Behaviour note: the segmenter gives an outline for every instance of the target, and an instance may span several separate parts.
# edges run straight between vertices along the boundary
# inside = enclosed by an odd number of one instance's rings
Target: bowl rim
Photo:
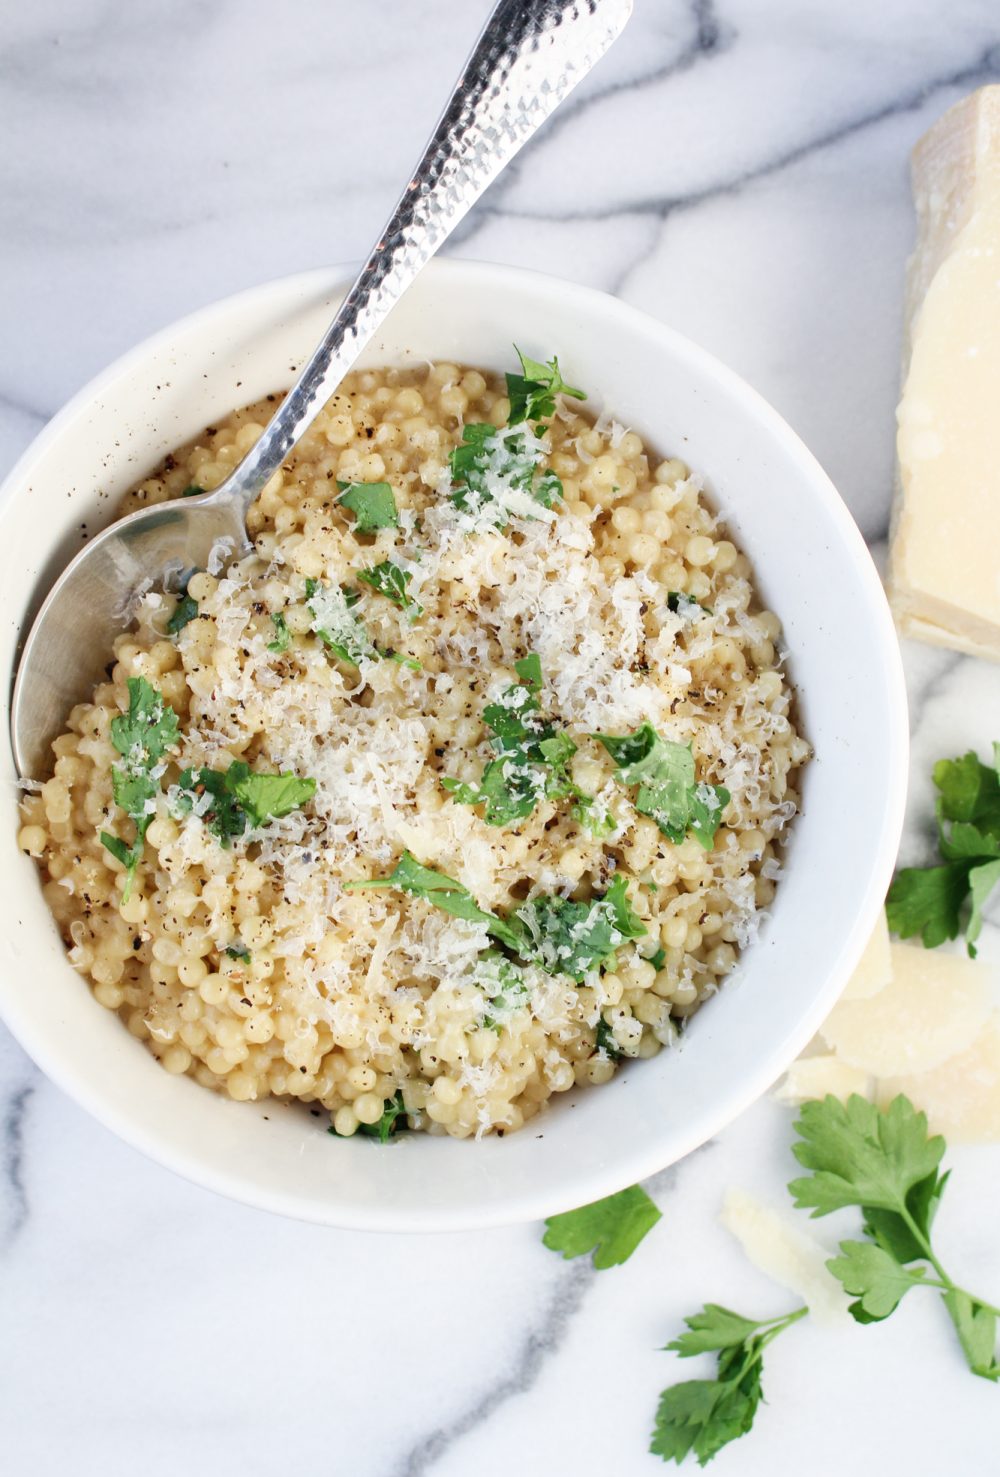
[[[886,751],[893,757],[879,831],[868,866],[870,887],[835,957],[827,964],[825,986],[782,1034],[776,1032],[774,1048],[720,1091],[711,1112],[702,1114],[691,1131],[672,1125],[672,1147],[667,1151],[654,1135],[631,1145],[610,1163],[595,1167],[584,1200],[578,1195],[546,1194],[544,1187],[526,1186],[503,1207],[472,1202],[459,1212],[433,1207],[389,1214],[348,1204],[329,1208],[240,1174],[211,1168],[169,1133],[161,1133],[112,1108],[77,1056],[63,1049],[0,980],[0,1015],[13,1036],[52,1082],[125,1143],[188,1181],[246,1205],[296,1219],[348,1229],[398,1233],[472,1230],[536,1220],[606,1196],[654,1174],[710,1140],[762,1096],[813,1035],[834,1004],[872,933],[895,863],[905,810],[909,753],[908,711],[901,651],[882,584],[860,530],[825,470],[792,428],[756,389],[711,353],[650,314],[599,289],[522,267],[449,257],[434,259],[420,274],[470,281],[484,289],[518,291],[520,284],[533,283],[576,303],[589,319],[611,318],[641,333],[723,395],[740,399],[768,436],[783,448],[854,556],[855,570],[869,600],[873,619],[870,635],[887,678],[890,730],[884,735]],[[332,299],[348,288],[357,270],[351,265],[333,265],[277,276],[204,304],[158,329],[119,356],[77,390],[29,444],[0,482],[0,530],[18,502],[17,488],[73,421],[119,379],[186,330],[210,325],[213,316],[231,313],[242,305],[262,305],[272,296],[326,292]],[[3,712],[9,718],[11,689],[7,688]]]

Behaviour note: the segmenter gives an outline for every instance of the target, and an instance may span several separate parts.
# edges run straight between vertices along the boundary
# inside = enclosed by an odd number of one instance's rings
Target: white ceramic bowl
[[[120,1137],[184,1176],[249,1204],[322,1223],[380,1230],[452,1230],[540,1217],[596,1199],[645,1177],[700,1145],[766,1090],[819,1026],[861,953],[888,885],[900,832],[907,766],[906,710],[898,647],[880,584],[858,530],[821,468],[777,414],[736,376],[675,333],[608,296],[546,277],[486,264],[432,262],[364,357],[369,364],[443,358],[499,370],[510,366],[513,342],[540,359],[556,352],[570,380],[587,388],[592,411],[607,407],[663,454],[677,453],[706,476],[712,500],[754,563],[764,600],[782,619],[804,730],[815,747],[782,881],[768,921],[727,987],[698,1014],[680,1047],[624,1068],[609,1085],[564,1095],[520,1134],[474,1142],[407,1134],[384,1148],[366,1139],[336,1140],[298,1106],[234,1103],[163,1071],[69,967],[30,861],[17,852],[13,763],[4,743],[0,854],[4,899],[0,965],[0,1012],[16,1037],[53,1080]],[[230,409],[286,385],[328,322],[342,289],[341,274],[323,270],[270,283],[199,311],[126,355],[78,394],[39,436],[6,481],[0,499],[1,669],[12,676],[19,627],[87,527],[106,523],[120,495],[171,450]]]

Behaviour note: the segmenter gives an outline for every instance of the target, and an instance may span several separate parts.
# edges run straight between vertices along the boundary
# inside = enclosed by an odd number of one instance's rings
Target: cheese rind
[[[909,269],[908,361],[898,415],[899,491],[893,522],[888,581],[890,600],[902,633],[1000,660],[1000,577],[995,551],[1000,541],[1000,415],[997,410],[1000,379],[1000,86],[989,86],[956,104],[917,145],[913,161],[913,185],[919,225],[918,244]]]

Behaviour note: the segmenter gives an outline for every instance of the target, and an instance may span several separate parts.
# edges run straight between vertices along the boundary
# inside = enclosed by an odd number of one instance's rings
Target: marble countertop
[[[716,1220],[723,1191],[734,1182],[779,1202],[792,1171],[789,1113],[768,1100],[651,1185],[664,1219],[627,1266],[602,1273],[544,1250],[538,1225],[438,1238],[362,1236],[289,1223],[218,1199],[177,1179],[118,1142],[51,1086],[0,1028],[0,1420],[6,1469],[14,1473],[270,1474],[282,1470],[360,1477],[641,1474],[659,1469],[645,1451],[658,1391],[683,1373],[660,1348],[705,1298],[763,1315],[792,1305],[788,1294],[753,1269]],[[1000,16],[991,0],[636,0],[636,15],[615,49],[470,218],[451,253],[536,267],[608,289],[714,350],[770,398],[826,465],[877,555],[883,552],[890,503],[902,268],[913,235],[906,160],[912,143],[955,98],[1000,75]],[[43,0],[7,13],[0,90],[6,145],[0,164],[3,358],[0,362],[0,467],[5,469],[67,397],[119,352],[187,310],[270,276],[362,254],[465,54],[487,0],[286,0],[156,0],[126,7],[99,0]],[[914,1298],[884,1326],[801,1327],[768,1356],[767,1396],[754,1431],[715,1462],[718,1474],[963,1473],[986,1469],[1000,1428],[997,1390],[965,1373],[933,1300]],[[904,855],[925,856],[930,761],[1000,736],[1000,677],[995,669],[952,654],[908,646],[915,778]],[[1000,1148],[957,1151],[939,1233],[971,1284],[997,1299]],[[1000,960],[1000,929],[991,927],[983,951]]]

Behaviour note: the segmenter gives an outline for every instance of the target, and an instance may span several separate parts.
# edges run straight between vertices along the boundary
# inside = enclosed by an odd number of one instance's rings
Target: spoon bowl
[[[61,574],[43,602],[22,649],[13,693],[11,735],[16,767],[22,776],[41,776],[47,768],[50,740],[64,722],[71,706],[100,681],[115,639],[130,619],[133,600],[154,585],[177,588],[187,573],[246,555],[251,549],[240,508],[221,490],[141,509],[114,523],[93,538]]]

